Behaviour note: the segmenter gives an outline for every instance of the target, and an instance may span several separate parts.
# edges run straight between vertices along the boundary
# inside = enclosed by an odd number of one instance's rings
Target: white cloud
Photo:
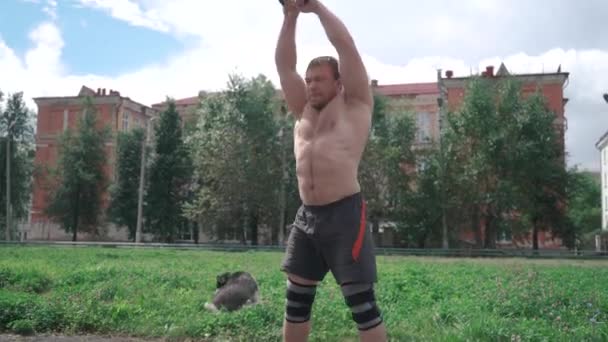
[[[35,47],[27,52],[25,59],[26,64],[26,68],[29,73],[36,74],[42,77],[48,76],[53,77],[62,74],[61,53],[64,43],[59,30],[55,24],[46,22],[40,25],[33,30],[29,35],[30,40],[34,43]]]
[[[47,14],[50,18],[50,19],[55,20],[58,18],[57,11],[58,4],[57,0],[45,0],[43,5],[42,7],[42,11]],[[26,3],[31,3],[35,4],[40,5],[42,1],[40,0],[19,0]]]
[[[205,1],[176,0],[169,2],[157,0],[80,0],[82,5],[101,10],[118,19],[135,25],[190,38],[189,48],[165,60],[116,76],[66,74],[62,64],[61,53],[64,43],[57,25],[43,22],[28,35],[34,45],[21,60],[0,38],[0,74],[5,81],[0,87],[5,92],[24,90],[27,98],[39,96],[73,95],[84,85],[118,90],[124,95],[148,105],[162,101],[167,95],[177,98],[195,96],[199,90],[212,90],[224,88],[229,72],[237,71],[249,77],[262,72],[278,86],[278,81],[274,65],[274,48],[281,23],[281,15],[278,1],[215,1],[212,7]],[[383,44],[391,44],[391,36],[373,29],[363,30],[361,22],[354,19],[361,17],[361,11],[378,12],[370,3],[362,4],[363,10],[336,1],[327,3],[329,8],[335,8],[338,13],[344,12],[344,20],[351,30],[363,54],[370,75],[382,84],[408,82],[432,82],[436,80],[436,68],[453,70],[456,76],[468,75],[490,64],[497,66],[504,61],[510,71],[518,73],[529,72],[555,71],[560,63],[563,71],[572,73],[564,95],[571,99],[566,108],[569,125],[566,141],[568,151],[571,155],[570,164],[580,164],[586,168],[599,169],[594,143],[608,126],[608,107],[601,98],[602,93],[608,91],[608,78],[598,76],[608,74],[608,50],[574,49],[546,49],[540,54],[513,53],[486,58],[478,57],[473,64],[463,57],[447,57],[443,54],[420,54],[413,58],[390,58],[401,62],[388,62],[385,55],[377,51],[378,46],[358,37],[375,32]],[[298,28],[298,71],[303,72],[309,59],[320,54],[337,55],[327,41],[318,20],[313,16],[302,15]],[[449,34],[443,40],[451,40],[458,45],[458,34],[470,31],[470,26],[454,31],[447,30],[460,24],[455,21],[436,20],[439,25],[428,30]],[[496,11],[496,2],[487,3],[476,0],[471,0],[465,3],[470,10],[485,14]],[[412,55],[417,46],[405,46],[397,55]],[[432,13],[429,18],[453,18],[447,9],[444,13]]]
[[[47,0],[47,4],[43,7],[43,11],[49,15],[53,20],[57,19],[57,1],[55,0]]]
[[[158,12],[153,10],[145,11],[135,2],[128,0],[80,0],[82,5],[106,11],[114,18],[126,21],[135,26],[139,26],[165,32],[167,32],[169,28],[158,16]]]

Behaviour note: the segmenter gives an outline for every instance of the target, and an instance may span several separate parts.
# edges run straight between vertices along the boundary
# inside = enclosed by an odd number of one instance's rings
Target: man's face
[[[340,81],[335,79],[331,67],[327,64],[321,64],[323,65],[313,66],[307,70],[305,79],[307,87],[307,98],[312,107],[318,110],[322,109],[337,95],[340,90]]]

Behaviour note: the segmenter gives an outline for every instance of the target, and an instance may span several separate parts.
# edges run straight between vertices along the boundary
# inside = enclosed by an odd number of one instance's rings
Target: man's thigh
[[[311,236],[305,232],[306,228],[301,226],[301,221],[296,217],[296,221],[292,227],[289,236],[283,261],[281,266],[281,270],[289,274],[298,276],[305,279],[313,281],[322,281],[328,271],[328,266],[322,256],[319,246]],[[301,209],[297,215],[300,215]]]
[[[336,219],[333,221],[334,227],[331,229],[335,232],[332,237],[323,243],[323,254],[330,269],[338,284],[351,283],[372,283],[377,281],[377,274],[375,252],[371,234],[367,228],[366,213],[366,208],[365,204],[362,200],[360,205],[355,205],[342,212],[336,213]]]

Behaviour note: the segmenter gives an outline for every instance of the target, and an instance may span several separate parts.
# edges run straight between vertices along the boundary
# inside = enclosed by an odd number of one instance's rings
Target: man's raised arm
[[[295,39],[295,33],[298,11],[293,3],[287,1],[284,10],[285,16],[278,40],[275,55],[275,62],[279,76],[281,85],[288,108],[296,118],[300,117],[304,109],[306,102],[306,87],[303,80],[296,70],[297,61],[297,57]]]
[[[318,0],[308,0],[308,3],[302,6],[304,8],[311,6],[311,11],[317,14],[329,40],[336,50],[339,56],[342,82],[347,100],[354,101],[372,106],[373,98],[366,69],[352,37],[348,30],[341,20],[335,15]]]

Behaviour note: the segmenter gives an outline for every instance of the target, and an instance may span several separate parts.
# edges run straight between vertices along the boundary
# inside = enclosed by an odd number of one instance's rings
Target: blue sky
[[[65,42],[62,59],[67,67],[66,72],[81,74],[88,73],[101,74],[109,76],[115,76],[143,65],[168,58],[171,54],[175,54],[185,48],[185,42],[176,37],[157,31],[131,25],[125,21],[117,20],[99,11],[80,5],[72,1],[59,1],[56,10],[58,18],[57,25],[63,34]],[[49,14],[45,13],[39,3],[11,0],[3,0],[0,6],[0,31],[5,42],[14,49],[18,56],[23,58],[27,50],[31,48],[32,44],[28,39],[28,33],[32,30],[42,21],[49,18]]]
[[[200,90],[217,90],[225,87],[230,73],[236,72],[246,76],[265,74],[278,87],[278,78],[274,64],[274,48],[282,20],[282,12],[278,1],[230,0],[0,0],[0,89],[6,93],[23,91],[30,107],[35,108],[31,98],[41,96],[66,96],[76,94],[82,85],[119,90],[122,94],[147,105],[163,101],[166,96],[178,98],[195,96]],[[536,1],[522,0],[402,0],[349,1],[339,0],[323,0],[324,4],[342,19],[353,36],[362,55],[370,76],[381,84],[436,81],[436,69],[453,70],[455,76],[465,76],[491,65],[498,67],[503,61],[513,73],[539,73],[561,69],[570,73],[570,80],[564,91],[570,101],[565,108],[568,125],[566,142],[569,164],[599,170],[599,155],[593,144],[608,128],[608,107],[601,96],[608,88],[608,25],[608,0],[587,0],[581,3],[569,0]],[[303,72],[309,59],[319,55],[338,55],[327,40],[318,18],[311,14],[301,14],[297,33],[298,71]]]

